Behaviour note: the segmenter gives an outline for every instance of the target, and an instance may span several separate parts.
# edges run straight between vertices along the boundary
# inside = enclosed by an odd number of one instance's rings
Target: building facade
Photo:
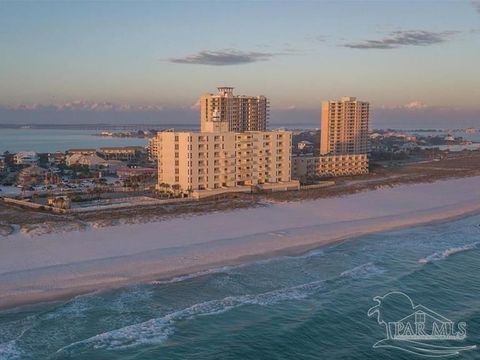
[[[369,103],[357,100],[355,97],[344,97],[339,100],[324,101],[322,104],[321,121],[320,155],[366,154],[369,152],[369,139],[368,135],[369,119]]]
[[[158,142],[158,179],[157,188],[161,190],[166,187],[187,195],[198,198],[228,192],[251,191],[253,186],[263,190],[279,190],[298,189],[298,181],[291,181],[291,131],[208,132],[183,132],[165,131],[157,134]]]
[[[5,157],[1,155],[0,156],[0,172],[2,172],[6,171],[7,167],[6,166]]]
[[[299,180],[303,183],[313,180],[319,177],[342,176],[350,176],[355,175],[368,174],[368,154],[354,154],[352,155],[323,155],[319,156],[309,155],[298,155],[292,157],[292,178]]]
[[[157,136],[155,136],[151,138],[150,137],[147,148],[148,156],[148,157],[150,161],[157,161],[158,157],[158,140]]]
[[[66,154],[71,155],[75,154],[88,155],[93,155],[97,153],[97,150],[92,148],[84,148],[82,149],[70,149],[66,151]]]
[[[17,153],[16,153],[13,158],[15,164],[18,165],[34,165],[38,163],[39,159],[39,157],[37,153],[32,151],[22,151]]]
[[[233,95],[233,87],[218,87],[218,94],[206,94],[200,98],[200,110],[201,132],[211,131],[213,126],[218,126],[226,123],[229,129],[222,129],[216,128],[215,131],[229,131],[233,132],[256,131],[265,131],[267,127],[269,112],[269,104],[266,96],[257,96]]]
[[[137,157],[140,153],[144,151],[144,148],[139,146],[127,146],[125,147],[104,147],[100,148],[100,153],[105,159],[112,160],[122,160],[127,161]]]
[[[368,160],[368,154],[349,154],[345,155],[323,155],[318,158],[318,173],[324,176],[346,176],[368,174],[369,165]]]
[[[323,101],[321,115],[320,155],[318,166],[318,175],[325,176],[359,175],[368,173],[369,133],[369,103],[357,100],[355,97],[344,97],[339,100]]]

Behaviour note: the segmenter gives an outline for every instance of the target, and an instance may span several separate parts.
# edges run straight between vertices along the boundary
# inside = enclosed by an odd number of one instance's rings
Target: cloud
[[[429,108],[429,106],[423,102],[419,100],[415,100],[403,105],[387,106],[383,106],[379,109],[386,110],[412,110],[410,111],[419,110],[423,110]]]
[[[82,100],[76,100],[60,104],[43,105],[41,104],[21,104],[7,108],[11,110],[38,111],[44,110],[67,111],[83,111],[104,112],[108,111],[119,112],[151,112],[162,111],[163,107],[159,105],[138,105],[124,104],[109,102],[93,102]]]
[[[268,60],[278,54],[263,52],[246,52],[230,49],[226,49],[219,51],[201,51],[195,54],[180,58],[172,58],[168,60],[173,63],[186,64],[210,65],[217,66],[221,66],[245,64]]]
[[[452,36],[458,32],[456,31],[451,31],[435,32],[420,30],[407,30],[403,31],[395,31],[390,33],[382,39],[376,40],[365,40],[361,42],[344,44],[341,46],[356,49],[395,49],[404,46],[427,46],[442,43],[448,40]]]
[[[413,110],[425,109],[429,106],[428,105],[422,102],[417,100],[418,101],[413,101],[404,105],[403,107],[406,109]]]

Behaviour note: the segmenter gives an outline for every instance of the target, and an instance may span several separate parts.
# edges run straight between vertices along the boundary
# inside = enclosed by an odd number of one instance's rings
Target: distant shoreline
[[[286,203],[277,203],[261,208],[252,208],[200,215],[192,218],[176,218],[169,220],[144,224],[120,225],[107,228],[43,235],[32,238],[19,233],[0,239],[0,308],[5,308],[45,301],[57,300],[92,291],[184,275],[220,266],[237,264],[287,254],[296,254],[347,239],[369,234],[446,221],[480,213],[479,176],[467,178],[446,180],[428,184],[403,185],[393,188],[381,189],[332,198]]]
[[[176,128],[180,129],[199,130],[199,123],[151,123],[123,123],[125,124],[99,123],[94,123],[60,124],[62,123],[47,124],[23,123],[25,124],[4,123],[0,123],[0,128],[11,129],[26,129],[30,128],[35,129],[61,129],[84,130],[105,130],[120,129],[129,130],[136,129],[140,130],[153,129]],[[455,129],[447,128],[407,128],[385,127],[374,127],[371,131],[380,130],[386,130],[410,132],[446,132],[450,131],[455,132],[462,132],[468,128],[459,128]],[[320,125],[319,120],[311,123],[269,123],[269,127],[276,128],[286,127],[292,129],[303,130],[319,129]],[[478,127],[477,131],[480,131]]]

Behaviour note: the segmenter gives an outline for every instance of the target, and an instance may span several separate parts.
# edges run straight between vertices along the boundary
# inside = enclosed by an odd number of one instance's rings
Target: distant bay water
[[[148,130],[152,129],[159,130],[174,128],[177,130],[198,130],[198,124],[175,124],[173,125],[140,125],[106,126],[79,125],[69,126],[55,125],[45,126],[37,125],[29,127],[13,126],[0,126],[0,153],[7,151],[14,153],[20,151],[30,150],[42,153],[61,151],[65,151],[72,148],[97,148],[111,146],[146,146],[149,140],[145,138],[121,137],[107,137],[95,136],[99,133],[104,130],[115,132],[123,132],[139,130]],[[314,125],[300,124],[296,128],[314,128]],[[288,128],[293,128],[293,126],[285,126]]]
[[[101,137],[94,135],[99,131],[84,129],[40,129],[36,128],[12,129],[5,129],[0,129],[0,153],[7,151],[14,153],[19,151],[32,150],[41,153],[60,151],[65,151],[72,148],[96,148],[112,146],[143,146],[147,145],[148,140],[144,138]]]
[[[173,128],[177,130],[198,130],[198,124],[145,125],[137,125],[124,125],[120,126],[108,125],[101,125],[97,126],[91,125],[35,125],[30,127],[12,126],[0,125],[0,153],[7,151],[14,153],[20,151],[30,150],[42,153],[60,151],[64,151],[73,148],[97,148],[109,146],[146,146],[149,140],[144,138],[124,137],[103,137],[95,135],[104,130],[115,132],[122,132],[153,129],[158,130]],[[308,129],[313,130],[318,129],[317,124],[295,124],[289,125],[272,124],[269,128],[284,128],[292,130],[297,129]],[[480,142],[480,132],[468,133],[457,131],[452,134],[456,137],[462,137],[468,140]],[[448,130],[432,132],[416,132],[416,130],[408,130],[408,132],[423,136],[440,136],[448,134]]]

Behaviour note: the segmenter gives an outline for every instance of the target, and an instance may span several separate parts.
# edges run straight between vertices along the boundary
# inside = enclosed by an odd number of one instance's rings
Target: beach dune
[[[32,236],[16,233],[0,239],[0,307],[10,307],[24,304],[61,298],[95,290],[186,274],[228,264],[234,264],[287,253],[297,253],[344,239],[360,235],[445,220],[480,212],[480,177],[469,177],[424,184],[404,185],[393,188],[389,187],[335,198],[327,198],[308,201],[268,203],[260,207],[227,211],[141,224],[124,224],[106,228],[90,228],[86,230]]]

